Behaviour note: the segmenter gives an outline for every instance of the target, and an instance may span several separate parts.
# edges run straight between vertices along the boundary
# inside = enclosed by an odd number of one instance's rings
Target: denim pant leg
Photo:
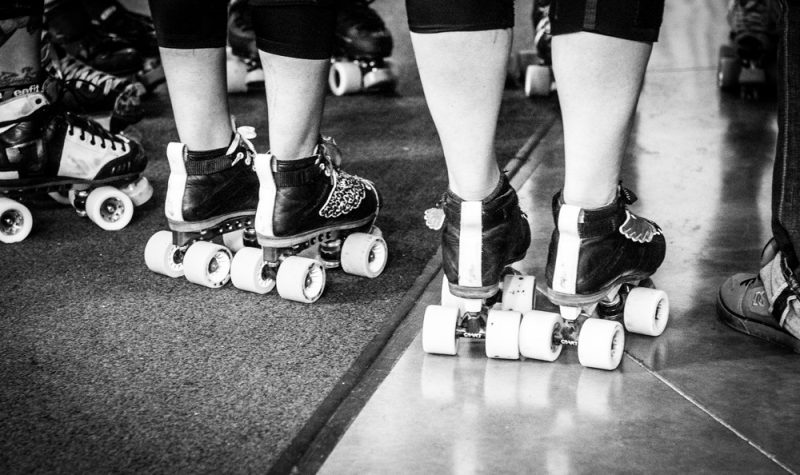
[[[778,55],[778,143],[773,175],[772,198],[772,230],[779,248],[787,259],[790,267],[796,276],[800,276],[800,271],[797,252],[800,251],[800,0],[781,0],[783,8]]]

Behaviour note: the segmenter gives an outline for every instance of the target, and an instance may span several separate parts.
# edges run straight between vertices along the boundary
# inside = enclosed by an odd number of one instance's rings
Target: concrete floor
[[[481,341],[462,343],[457,357],[424,354],[418,334],[426,305],[438,303],[440,278],[436,278],[387,349],[385,358],[370,376],[376,389],[320,468],[320,473],[775,473],[800,471],[800,453],[795,449],[800,431],[800,367],[794,354],[730,330],[718,320],[714,307],[718,286],[733,272],[756,270],[759,253],[769,233],[770,184],[776,136],[775,102],[744,100],[718,92],[716,85],[717,48],[726,38],[724,2],[669,1],[662,36],[653,53],[639,109],[630,156],[625,166],[625,184],[640,195],[634,209],[662,225],[668,241],[667,259],[653,279],[671,298],[671,320],[665,333],[658,338],[629,335],[620,369],[610,372],[581,368],[575,351],[566,348],[557,362],[486,360]],[[556,122],[528,158],[527,173],[518,173],[517,184],[534,233],[531,249],[521,268],[543,280],[546,248],[552,226],[548,203],[553,182],[561,181],[563,160],[560,124]],[[317,468],[323,455],[315,459],[300,467]]]

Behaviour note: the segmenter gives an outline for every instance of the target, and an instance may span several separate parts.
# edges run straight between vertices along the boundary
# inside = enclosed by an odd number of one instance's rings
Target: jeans
[[[773,174],[772,197],[772,230],[779,249],[787,260],[787,264],[796,276],[800,276],[800,269],[797,252],[800,248],[800,0],[780,0],[783,9],[780,30],[781,35],[778,50],[778,141]]]

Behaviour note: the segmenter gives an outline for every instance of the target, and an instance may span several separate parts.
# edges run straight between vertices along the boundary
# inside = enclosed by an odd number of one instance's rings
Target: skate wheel
[[[151,236],[145,247],[145,262],[147,266],[151,271],[174,278],[184,275],[183,256],[178,247],[173,244],[172,235],[171,231],[160,231]]]
[[[529,65],[526,70],[525,75],[524,90],[526,97],[539,96],[547,96],[551,93],[552,77],[551,72],[549,67],[544,65]]]
[[[395,79],[392,72],[389,68],[385,67],[386,68],[376,68],[364,74],[363,81],[363,90],[382,89],[389,90],[394,89]]]
[[[583,324],[578,337],[578,355],[580,363],[586,367],[608,370],[613,370],[617,368],[621,360],[624,349],[625,335],[622,325],[618,322],[593,318],[589,318]]]
[[[627,330],[634,333],[651,336],[658,336],[662,334],[667,324],[669,316],[669,302],[667,294],[663,291],[655,289],[636,287],[631,290],[626,299],[624,309],[624,325]]]
[[[731,90],[737,88],[741,65],[735,52],[729,45],[721,45],[719,52],[718,69],[717,73],[718,87],[723,90]]]
[[[140,206],[149,201],[153,194],[153,188],[149,181],[146,177],[140,177],[139,179],[126,185],[127,186],[121,188],[121,191],[127,195],[135,206]]]
[[[197,241],[190,246],[187,250],[183,260],[184,268],[184,274],[187,280],[196,284],[211,288],[215,288],[220,287],[226,284],[230,278],[231,264],[232,259],[230,251],[223,246],[211,242],[203,241]]]
[[[442,306],[451,307],[458,309],[458,315],[462,315],[471,304],[469,299],[462,298],[454,295],[450,292],[449,285],[447,278],[443,275],[441,290],[441,297],[440,301]]]
[[[244,230],[242,229],[229,232],[222,235],[223,244],[234,254],[238,253],[241,250],[245,247],[244,240]]]
[[[520,354],[519,345],[519,338],[521,314],[519,312],[499,310],[489,310],[487,319],[486,328],[485,353],[487,357],[501,359],[519,359]]]
[[[276,279],[276,285],[279,295],[285,299],[305,303],[312,303],[319,299],[325,287],[326,276],[324,268],[314,259],[296,256],[290,256],[281,263],[278,269]]]
[[[535,287],[536,280],[534,276],[518,275],[505,275],[503,282],[502,299],[501,310],[510,310],[522,313],[534,309]]]
[[[342,269],[346,273],[370,278],[374,278],[380,275],[384,269],[388,258],[388,249],[386,243],[382,237],[366,233],[353,233],[346,238],[342,246],[340,256],[340,261]]]
[[[130,198],[124,193],[118,189],[108,186],[93,189],[89,194],[86,200],[85,209],[88,217],[96,224],[104,230],[115,231],[123,229],[130,221],[133,215],[133,204]]]
[[[0,242],[7,243],[13,243],[22,241],[29,235],[32,229],[33,221],[31,212],[25,205],[9,198],[0,197]]]
[[[435,305],[430,305],[426,309],[423,321],[422,336],[422,344],[424,352],[432,354],[453,355],[457,355],[458,340],[456,333],[456,327],[459,315],[458,308]]]
[[[53,192],[49,192],[48,194],[53,200],[62,205],[71,205],[72,203],[70,199],[69,192],[66,193],[62,192],[55,191]]]
[[[523,314],[520,330],[519,345],[521,354],[525,357],[545,361],[555,361],[559,356],[562,350],[562,346],[558,337],[562,321],[559,315],[555,313],[532,310]]]
[[[238,251],[234,256],[231,265],[231,281],[234,286],[239,289],[260,294],[265,294],[271,291],[275,286],[274,274],[270,268],[265,265],[263,258],[263,251],[259,248],[245,247]]]
[[[333,94],[337,96],[341,96],[361,91],[362,86],[362,75],[360,67],[357,63],[348,61],[336,61],[332,63],[329,74],[329,86]]]

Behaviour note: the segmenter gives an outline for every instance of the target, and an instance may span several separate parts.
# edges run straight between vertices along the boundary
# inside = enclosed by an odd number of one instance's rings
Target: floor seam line
[[[686,392],[681,389],[671,382],[645,365],[643,362],[626,351],[626,355],[649,374],[653,376],[684,399],[717,422],[739,438],[744,441],[772,462],[790,474],[796,475],[798,474],[782,462],[773,454],[769,452],[758,444],[750,439],[738,430],[703,405]]]

